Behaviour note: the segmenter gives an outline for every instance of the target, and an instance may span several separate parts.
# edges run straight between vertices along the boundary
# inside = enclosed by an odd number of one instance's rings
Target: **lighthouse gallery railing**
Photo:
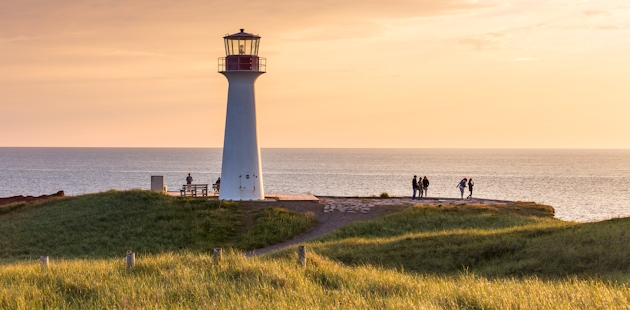
[[[229,71],[253,71],[266,72],[266,58],[249,55],[236,55],[234,56],[222,57],[218,58],[218,72]]]

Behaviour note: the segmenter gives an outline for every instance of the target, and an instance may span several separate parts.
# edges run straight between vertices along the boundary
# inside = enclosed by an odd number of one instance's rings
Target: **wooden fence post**
[[[301,265],[305,266],[306,264],[306,253],[305,246],[298,246],[298,263]]]
[[[49,267],[49,257],[47,256],[41,256],[40,259],[40,263],[42,268],[44,268],[44,269]]]
[[[128,268],[134,268],[135,266],[135,252],[134,254],[131,250],[127,250],[126,255],[126,260]]]
[[[222,248],[214,248],[213,253],[213,259],[215,263],[219,263],[222,259]]]

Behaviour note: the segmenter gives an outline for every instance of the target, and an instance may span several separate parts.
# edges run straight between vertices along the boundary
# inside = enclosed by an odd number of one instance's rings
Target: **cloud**
[[[133,50],[129,50],[110,48],[83,48],[75,50],[69,51],[68,54],[72,54],[88,56],[102,56],[107,57],[111,56],[132,57],[162,57],[166,54],[151,52]]]
[[[477,50],[502,49],[505,47],[505,40],[510,36],[505,33],[495,32],[474,36],[466,38],[459,40],[460,44],[472,46]]]
[[[152,32],[169,34],[179,31],[179,35],[187,35],[192,32],[213,31],[225,32],[231,29],[245,28],[267,33],[283,33],[320,26],[332,29],[338,36],[342,36],[349,25],[366,22],[372,19],[395,19],[442,15],[486,8],[490,6],[467,0],[390,0],[385,3],[381,0],[350,0],[346,1],[328,0],[277,0],[272,2],[257,0],[217,0],[213,1],[201,0],[186,0],[178,1],[156,0],[151,1],[137,0],[87,0],[83,1],[65,0],[48,1],[36,0],[22,0],[20,1],[0,1],[0,37],[37,36],[64,31],[92,31],[99,34],[124,31],[126,35]]]
[[[590,17],[593,16],[610,16],[611,14],[611,13],[607,11],[596,10],[593,10],[589,11],[583,11],[583,14]]]
[[[514,61],[530,61],[534,60],[534,58],[524,57],[520,57],[513,60]]]
[[[39,37],[34,37],[26,36],[20,35],[22,36],[4,38],[0,38],[0,43],[21,42],[19,41],[30,41],[40,39]]]
[[[600,26],[599,29],[604,30],[618,30],[625,29],[621,27],[616,25],[603,25],[605,26]]]

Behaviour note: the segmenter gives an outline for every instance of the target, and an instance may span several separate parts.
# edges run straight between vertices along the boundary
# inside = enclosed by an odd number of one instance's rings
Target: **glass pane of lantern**
[[[244,40],[240,40],[239,38],[238,45],[239,47],[238,54],[241,55],[245,54],[245,47],[246,41]]]
[[[251,54],[256,55],[258,54],[258,46],[259,40],[257,39],[255,40],[253,40],[253,53]]]

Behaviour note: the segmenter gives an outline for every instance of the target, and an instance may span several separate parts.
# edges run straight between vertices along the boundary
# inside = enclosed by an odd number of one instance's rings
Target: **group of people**
[[[465,178],[461,180],[457,186],[460,190],[461,195],[461,199],[465,198],[463,196],[466,188],[468,185],[469,191],[469,196],[467,196],[467,199],[472,197],[473,192],[473,188],[474,184],[472,178],[469,179]]]
[[[191,177],[191,173],[188,173],[188,176],[186,178],[186,184],[192,184],[193,180],[192,175]],[[217,189],[220,185],[221,179],[219,176],[215,183],[217,185]]]
[[[416,200],[416,194],[418,191],[418,199],[422,201],[423,197],[427,197],[427,193],[429,185],[429,181],[426,176],[418,180],[416,175],[415,174],[412,182],[413,192],[412,200]]]
[[[429,181],[426,176],[422,177],[423,178],[418,179],[417,175],[414,175],[412,182],[412,186],[413,190],[412,201],[417,199],[421,200],[427,197],[427,192],[429,184]],[[459,182],[457,186],[460,190],[461,194],[461,199],[464,199],[463,195],[464,195],[465,190],[468,186],[469,191],[469,195],[465,198],[472,198],[473,190],[474,183],[472,179],[464,178]],[[418,194],[416,198],[417,192]]]

